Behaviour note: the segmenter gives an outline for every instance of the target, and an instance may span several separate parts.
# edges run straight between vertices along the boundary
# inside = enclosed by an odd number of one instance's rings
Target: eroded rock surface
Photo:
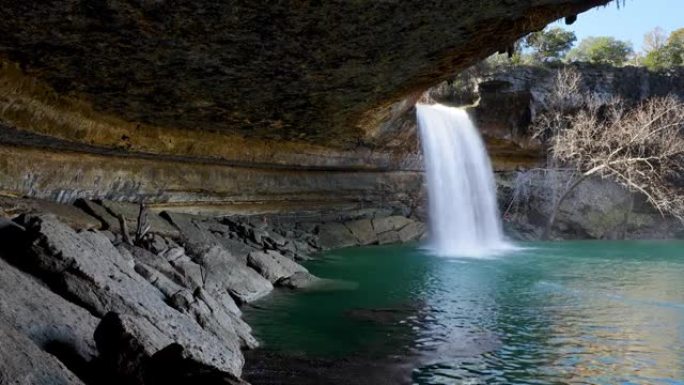
[[[139,320],[130,324],[141,337],[137,338],[147,351],[153,353],[173,342],[181,343],[185,348],[187,355],[196,361],[239,377],[243,361],[238,340],[235,334],[217,335],[205,330],[189,316],[176,311],[166,304],[164,295],[135,271],[135,262],[124,258],[104,235],[92,232],[77,233],[51,216],[26,216],[20,222],[26,227],[31,243],[31,265],[39,273],[47,276],[56,283],[52,286],[63,295],[72,298],[100,317],[110,312],[129,314]]]
[[[684,234],[684,225],[675,218],[664,216],[646,202],[643,196],[629,191],[611,180],[604,180],[597,178],[590,178],[577,186],[560,207],[550,235],[556,239],[666,239],[681,238]],[[497,176],[499,187],[499,200],[507,233],[514,238],[526,240],[538,240],[542,234],[555,201],[567,186],[567,181],[572,178],[571,172],[531,170],[520,172],[502,173]]]
[[[60,362],[56,358],[37,347],[29,338],[15,329],[0,318],[0,384],[17,385],[83,385],[83,383]]]
[[[0,319],[8,327],[12,327],[29,338],[32,342],[44,350],[49,351],[55,356],[59,356],[80,368],[91,362],[97,355],[93,334],[99,320],[84,309],[75,305],[49,290],[46,286],[36,279],[21,271],[0,258]],[[0,345],[5,343],[0,338]]]
[[[287,278],[298,272],[308,272],[304,267],[285,257],[274,251],[263,252],[259,251],[255,251],[250,253],[248,257],[248,265],[253,268],[272,283],[275,283],[283,278]]]

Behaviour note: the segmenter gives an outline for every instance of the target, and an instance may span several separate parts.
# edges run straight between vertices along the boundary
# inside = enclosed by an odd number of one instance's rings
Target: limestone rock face
[[[345,225],[349,230],[356,238],[359,245],[367,245],[372,244],[378,242],[377,235],[373,227],[372,219],[361,219],[353,221],[347,222],[346,221]]]
[[[29,7],[16,2],[5,4],[0,13],[0,56],[20,62],[30,73],[38,76],[60,92],[79,96],[99,109],[127,120],[192,130],[232,130],[249,135],[356,143],[360,130],[369,129],[390,111],[363,115],[413,92],[420,92],[483,57],[512,43],[524,34],[558,18],[574,14],[608,1],[604,0],[532,0],[517,2],[466,0],[429,3],[421,1],[288,2],[246,1],[223,3],[201,1],[157,2],[152,1],[134,2],[115,0],[99,5],[80,5],[64,0]]]
[[[677,219],[663,216],[648,204],[642,196],[628,191],[613,181],[591,178],[581,183],[567,198],[560,208],[554,225],[551,232],[552,237],[558,239],[667,239],[680,238],[684,232],[684,225]],[[557,196],[566,188],[567,180],[572,177],[566,172],[553,172],[523,171],[521,172],[500,173],[497,177],[499,188],[499,203],[504,215],[504,226],[510,236],[525,240],[538,240],[542,233]]]
[[[35,4],[8,1],[0,10],[0,154],[5,161],[0,164],[0,191],[70,203],[79,198],[131,202],[147,201],[158,209],[171,208],[196,214],[209,213],[233,214],[346,212],[375,206],[406,215],[414,209],[422,183],[412,107],[423,91],[551,21],[608,2],[604,0],[456,0],[439,2],[401,1],[274,2],[270,1],[140,1],[112,0],[96,5],[60,0]]]
[[[319,233],[319,244],[325,249],[349,247],[357,244],[357,239],[345,225],[340,223],[328,223],[320,226]]]
[[[54,287],[58,289],[61,295],[73,298],[93,313],[101,317],[110,312],[132,315],[137,321],[131,321],[130,327],[136,334],[146,353],[153,353],[173,342],[185,345],[185,355],[195,361],[239,377],[243,361],[239,340],[234,330],[226,330],[220,335],[204,329],[190,316],[174,310],[165,301],[164,294],[135,271],[135,261],[122,256],[103,234],[91,232],[77,233],[51,216],[25,216],[20,222],[26,229],[30,244],[29,265],[31,269],[55,282]]]
[[[384,216],[374,218],[366,218],[353,220],[342,223],[327,223],[319,226],[318,241],[323,249],[327,249],[347,247],[361,245],[380,244],[403,243],[418,240],[425,234],[426,228],[423,223],[400,215]]]
[[[564,66],[506,66],[496,69],[474,67],[460,74],[456,78],[432,88],[427,93],[432,100],[449,105],[461,106],[474,104],[468,110],[484,138],[495,168],[499,170],[534,167],[543,159],[544,150],[539,142],[533,139],[529,127],[531,122],[537,114],[544,110],[546,100],[552,89],[558,71],[562,70]],[[650,97],[674,94],[684,99],[684,70],[674,69],[667,73],[656,73],[642,67],[616,67],[583,63],[575,63],[567,66],[581,73],[582,81],[579,87],[605,97],[620,97],[628,103],[636,103]]]

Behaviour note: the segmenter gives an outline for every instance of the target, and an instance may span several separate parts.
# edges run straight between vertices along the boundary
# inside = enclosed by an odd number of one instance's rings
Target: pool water
[[[404,357],[412,362],[412,382],[419,384],[684,384],[684,242],[583,241],[521,244],[519,249],[506,255],[484,259],[435,257],[416,246],[400,246],[353,248],[333,251],[305,265],[317,276],[344,281],[337,289],[305,292],[278,291],[246,311],[245,316],[266,348],[277,352],[315,357]]]

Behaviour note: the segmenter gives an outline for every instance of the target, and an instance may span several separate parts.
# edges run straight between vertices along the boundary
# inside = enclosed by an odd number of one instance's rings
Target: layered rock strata
[[[0,12],[0,194],[51,199],[70,203],[79,198],[145,201],[179,209],[227,214],[345,211],[369,208],[392,208],[399,213],[411,206],[421,182],[417,144],[406,118],[422,91],[552,21],[605,3],[609,0],[453,1],[430,3],[416,1],[292,2],[237,1],[225,4],[196,1],[161,2],[112,0],[98,5],[62,0],[44,3],[7,2]]]

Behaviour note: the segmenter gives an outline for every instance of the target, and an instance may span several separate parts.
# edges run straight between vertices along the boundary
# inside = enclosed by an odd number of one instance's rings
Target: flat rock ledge
[[[298,263],[323,250],[339,247],[413,241],[424,236],[425,227],[421,222],[401,216],[365,214],[361,217],[303,222],[274,216],[244,217],[209,217],[168,212],[156,213],[130,203],[79,200],[74,206],[26,199],[4,198],[0,202],[0,384],[198,384],[246,384],[241,378],[244,361],[243,351],[259,346],[250,328],[241,318],[241,306],[262,298],[278,287],[289,289],[343,290],[354,285],[316,277]]]

